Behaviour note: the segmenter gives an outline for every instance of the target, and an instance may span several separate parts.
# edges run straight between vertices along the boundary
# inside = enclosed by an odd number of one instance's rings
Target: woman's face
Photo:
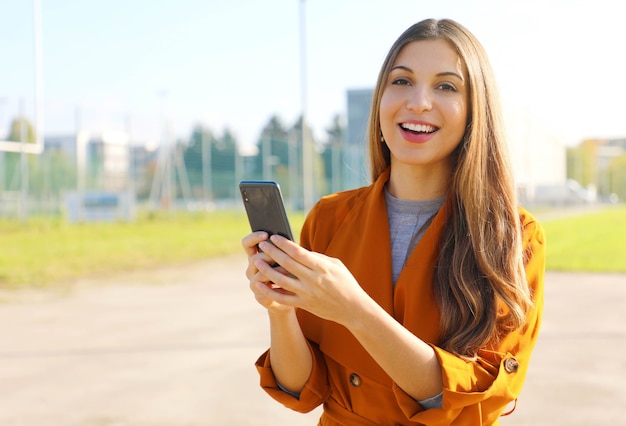
[[[408,43],[401,51],[393,65],[382,94],[380,106],[380,124],[385,141],[391,152],[391,162],[392,168],[401,166],[424,167],[431,171],[449,172],[451,167],[450,155],[460,142],[465,132],[468,112],[468,91],[466,73],[460,57],[452,47],[444,40],[425,40]]]

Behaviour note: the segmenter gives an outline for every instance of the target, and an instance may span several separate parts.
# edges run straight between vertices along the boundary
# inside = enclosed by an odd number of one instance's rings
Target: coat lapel
[[[437,262],[439,249],[439,243],[447,217],[449,206],[449,199],[444,204],[435,216],[432,222],[409,257],[397,281],[394,296],[394,317],[415,335],[427,342],[436,342],[438,338],[438,328],[440,312],[433,291],[433,277]]]
[[[337,230],[327,250],[327,255],[340,258],[344,264],[352,273],[365,291],[391,315],[393,311],[393,297],[390,235],[387,212],[384,197],[384,186],[388,178],[388,173],[382,176],[362,195],[357,207],[352,210],[341,227]]]
[[[436,338],[438,331],[438,312],[432,296],[432,272],[436,261],[438,242],[446,218],[442,207],[408,260],[397,282],[395,292],[392,283],[392,268],[390,236],[384,190],[390,174],[388,169],[369,187],[360,189],[356,197],[350,201],[349,211],[345,216],[331,209],[325,210],[323,214],[337,214],[336,223],[333,219],[315,218],[322,225],[316,228],[321,234],[314,237],[313,249],[322,251],[329,256],[339,258],[351,272],[365,291],[382,307],[415,334],[427,341]],[[298,315],[307,337],[320,345],[323,352],[348,369],[359,372],[381,383],[389,382],[389,378],[346,328],[330,321],[324,321],[305,311],[299,311]]]

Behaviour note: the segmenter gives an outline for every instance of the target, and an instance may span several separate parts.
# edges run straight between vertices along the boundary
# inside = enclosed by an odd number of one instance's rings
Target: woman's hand
[[[254,262],[258,257],[266,261],[272,260],[258,251],[258,244],[267,240],[269,236],[266,232],[261,231],[257,232],[253,232],[242,239],[242,246],[248,258],[248,266],[246,270],[246,277],[250,280],[259,271],[254,264]]]
[[[268,234],[261,231],[259,232],[254,232],[246,236],[242,241],[242,245],[248,258],[248,266],[246,270],[246,277],[249,279],[250,287],[254,294],[257,302],[272,312],[287,312],[293,309],[290,305],[281,305],[267,295],[263,290],[266,288],[272,289],[278,292],[288,293],[281,289],[268,278],[260,272],[256,264],[258,263],[263,264],[279,273],[286,274],[285,270],[279,267],[273,268],[270,265],[274,264],[273,259],[266,254],[258,250],[258,244],[268,240]]]
[[[278,305],[298,307],[322,318],[346,325],[349,320],[354,318],[354,309],[358,304],[367,300],[372,301],[342,262],[337,259],[304,249],[295,243],[281,236],[275,235],[268,242],[265,238],[259,241],[259,246],[265,256],[269,256],[272,260],[268,263],[266,258],[257,258],[251,259],[252,269],[262,275],[264,282],[274,282],[281,289],[275,289],[265,285],[257,285],[257,292],[263,300],[271,300]],[[270,266],[270,262],[276,262],[282,267],[282,271]]]
[[[252,260],[255,269],[266,281],[273,282],[281,287],[281,291],[257,284],[258,299],[269,301],[277,306],[297,307],[324,319],[335,322],[346,327],[372,357],[402,389],[416,400],[422,400],[442,392],[441,366],[433,348],[417,337],[391,316],[364,291],[346,267],[337,259],[309,251],[282,237],[275,235],[269,239],[260,241],[259,246],[264,254],[283,267],[287,274],[272,268],[266,259],[257,258]],[[293,364],[292,360],[295,356],[289,351],[295,346],[294,341],[303,341],[295,338],[291,331],[294,327],[283,326],[287,321],[274,321],[273,334],[280,336],[289,335],[290,339],[272,338],[272,351],[278,347],[282,356],[280,364],[285,370],[281,372],[280,382],[294,376],[294,372],[285,368]],[[300,390],[310,370],[307,364],[292,389]],[[305,347],[300,342],[298,346],[300,353],[299,358],[307,361]],[[284,314],[281,319],[290,317]]]

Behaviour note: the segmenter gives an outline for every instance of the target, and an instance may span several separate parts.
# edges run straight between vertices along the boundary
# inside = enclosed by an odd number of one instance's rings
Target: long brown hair
[[[438,263],[434,276],[434,292],[441,311],[440,346],[462,356],[474,357],[478,350],[496,341],[504,334],[523,325],[526,313],[532,304],[525,275],[519,215],[516,204],[515,189],[504,136],[500,107],[492,69],[485,51],[479,42],[466,28],[454,21],[429,19],[420,22],[407,29],[392,46],[382,66],[374,93],[368,130],[371,172],[373,181],[390,165],[390,151],[386,144],[380,142],[380,101],[391,69],[402,48],[412,41],[442,39],[449,43],[463,61],[468,77],[468,117],[467,128],[462,140],[453,153],[453,167],[449,190],[448,217],[440,242]]]

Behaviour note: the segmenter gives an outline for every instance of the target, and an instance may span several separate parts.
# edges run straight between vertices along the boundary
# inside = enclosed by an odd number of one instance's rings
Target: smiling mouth
[[[408,131],[415,134],[428,134],[436,132],[438,128],[434,126],[422,124],[405,123],[401,123],[400,126],[403,130]]]

